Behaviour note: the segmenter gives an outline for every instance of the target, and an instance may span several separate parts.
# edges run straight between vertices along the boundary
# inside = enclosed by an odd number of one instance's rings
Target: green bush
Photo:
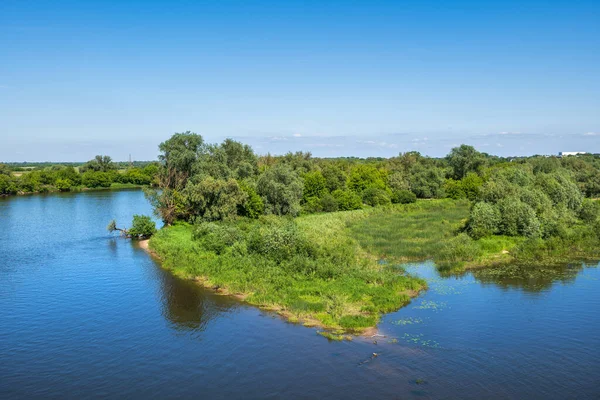
[[[362,196],[363,202],[371,206],[386,205],[391,204],[391,200],[389,195],[387,191],[374,187],[369,187],[363,191]]]
[[[359,195],[351,191],[347,190],[337,190],[332,193],[332,195],[338,203],[338,208],[340,211],[355,210],[362,208],[362,201]]]
[[[112,176],[107,172],[100,172],[88,171],[82,174],[82,182],[83,186],[90,188],[106,187],[110,187],[113,181]]]
[[[468,229],[470,236],[476,239],[492,235],[499,231],[501,216],[497,207],[491,204],[484,202],[479,202],[474,205],[471,211],[468,225]]]
[[[579,218],[583,221],[587,223],[592,223],[596,221],[600,215],[600,203],[597,201],[586,199],[582,202],[582,206],[579,212]]]
[[[401,190],[393,190],[392,193],[391,199],[392,203],[399,204],[406,204],[415,203],[417,200],[417,196],[412,192],[408,190],[404,190],[400,189]]]
[[[148,238],[153,235],[156,231],[156,225],[150,216],[140,215],[134,215],[133,218],[132,227],[126,232],[133,238],[138,238],[142,239],[144,238]]]
[[[315,196],[305,198],[304,203],[302,208],[305,213],[314,213],[323,211],[321,200],[317,197]]]
[[[72,183],[69,179],[64,179],[58,178],[55,183],[56,188],[60,191],[65,192],[63,191],[68,191],[71,189]]]
[[[339,205],[338,207],[338,202],[333,195],[329,194],[325,194],[321,199],[320,201],[322,210],[326,212],[333,212],[338,211]]]

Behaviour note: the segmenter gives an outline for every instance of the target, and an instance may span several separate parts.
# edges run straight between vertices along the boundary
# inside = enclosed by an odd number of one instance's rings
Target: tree
[[[479,172],[481,168],[485,165],[486,160],[484,155],[471,146],[462,144],[460,147],[453,148],[446,158],[450,167],[452,168],[452,178],[459,180],[465,177],[470,172]]]
[[[188,207],[188,219],[199,217],[207,221],[212,221],[230,219],[237,215],[238,208],[246,202],[247,198],[247,194],[241,189],[236,180],[232,179],[227,180],[215,179],[209,176],[196,183],[189,182],[182,193],[186,200]]]
[[[257,218],[264,213],[264,203],[262,199],[258,194],[253,186],[243,181],[239,183],[241,188],[246,194],[246,201],[238,205],[238,215],[250,218]]]
[[[132,227],[128,231],[128,235],[133,238],[142,239],[148,238],[152,236],[156,231],[156,225],[150,216],[142,215],[133,215]]]
[[[257,188],[258,193],[262,196],[265,206],[266,213],[280,215],[288,215],[297,216],[300,210],[300,199],[302,198],[303,188],[302,182],[296,173],[286,164],[279,164],[269,169],[259,177]]]
[[[369,187],[380,189],[386,189],[386,173],[371,165],[359,164],[352,168],[348,181],[348,188],[360,194]]]
[[[118,169],[117,168],[116,164],[112,162],[111,156],[96,155],[95,158],[89,161],[79,168],[81,173],[90,171],[101,172],[106,172]]]
[[[332,193],[332,195],[338,203],[338,210],[343,211],[361,209],[363,205],[361,197],[356,193],[349,190],[340,190],[338,189]]]
[[[110,187],[112,183],[111,177],[108,173],[104,172],[100,172],[86,171],[82,176],[82,184],[86,187],[90,188],[105,187]]]
[[[123,235],[131,238],[138,239],[145,239],[151,237],[156,231],[156,225],[154,221],[149,216],[141,215],[133,215],[132,227],[130,229],[122,228],[118,228],[115,220],[111,220],[107,227],[107,230],[112,233],[112,232],[119,231]]]
[[[408,190],[404,190],[400,189],[402,190],[393,190],[392,193],[391,199],[392,203],[403,204],[416,203],[417,199],[416,195],[412,192]]]
[[[362,196],[363,202],[371,206],[386,205],[391,204],[391,200],[388,192],[382,189],[374,187],[369,187],[363,191]]]
[[[303,199],[305,201],[311,197],[321,198],[327,191],[326,184],[327,184],[326,180],[319,169],[311,172],[304,174],[303,178],[304,182]]]
[[[501,220],[501,216],[497,207],[491,204],[484,202],[478,202],[473,207],[470,214],[470,218],[468,224],[468,229],[469,235],[475,239],[478,239],[483,237],[490,236],[498,232]]]
[[[68,179],[66,179],[58,178],[55,183],[56,188],[60,191],[62,192],[66,191],[70,191],[72,184],[72,182]]]
[[[202,136],[187,130],[186,132],[173,134],[171,138],[159,145],[159,149],[161,153],[158,158],[162,163],[164,167],[164,177],[163,186],[170,188],[180,188],[184,187],[195,163],[201,155],[205,153],[204,141]]]
[[[339,189],[345,189],[346,183],[347,178],[343,170],[339,166],[330,163],[325,165],[322,169],[322,174],[325,179],[326,183],[327,191],[332,192]]]

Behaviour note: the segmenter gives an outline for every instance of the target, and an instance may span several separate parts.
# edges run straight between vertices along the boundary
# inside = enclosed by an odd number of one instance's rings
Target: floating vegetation
[[[398,343],[398,339],[394,338],[392,340],[391,338],[388,342],[388,343],[393,344],[394,344]]]
[[[423,334],[411,334],[405,333],[402,339],[408,343],[414,344],[426,347],[435,348],[439,348],[440,346],[438,342],[434,340],[425,340]]]
[[[402,326],[415,324],[419,324],[423,322],[424,321],[420,318],[416,318],[411,317],[407,318],[406,318],[390,322],[393,323],[391,324]]]
[[[438,302],[432,301],[422,300],[420,304],[420,305],[413,307],[415,309],[425,309],[432,310],[436,312],[443,309],[447,308],[447,303],[445,302]]]

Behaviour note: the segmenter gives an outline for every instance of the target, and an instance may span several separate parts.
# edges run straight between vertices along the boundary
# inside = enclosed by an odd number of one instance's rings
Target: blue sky
[[[0,161],[81,161],[102,153],[122,161],[131,153],[134,159],[155,159],[158,144],[174,132],[193,130],[214,143],[229,137],[251,144],[259,154],[303,150],[318,156],[390,156],[413,149],[432,156],[443,156],[454,146],[466,142],[485,152],[502,155],[552,154],[561,151],[600,151],[600,1],[182,1],[51,1],[1,0],[0,5]]]

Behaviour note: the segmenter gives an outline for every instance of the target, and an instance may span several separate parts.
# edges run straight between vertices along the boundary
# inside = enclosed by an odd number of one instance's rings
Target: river
[[[228,297],[214,295],[191,282],[174,277],[134,243],[108,233],[105,227],[113,217],[121,225],[129,224],[133,215],[152,213],[141,191],[92,192],[0,198],[0,398],[313,398],[492,399],[517,398],[564,399],[600,398],[600,270],[597,264],[559,267],[544,275],[523,268],[495,274],[467,274],[460,277],[440,277],[430,262],[408,266],[410,271],[427,279],[431,288],[401,310],[384,316],[379,326],[381,336],[334,343],[317,334],[315,329],[294,325]]]

